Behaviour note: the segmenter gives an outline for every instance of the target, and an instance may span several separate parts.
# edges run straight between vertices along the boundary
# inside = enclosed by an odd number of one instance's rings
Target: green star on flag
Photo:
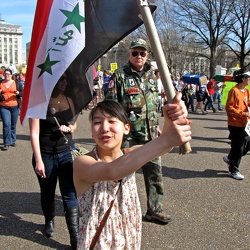
[[[37,66],[37,67],[41,69],[41,71],[38,77],[38,78],[45,72],[46,72],[52,75],[52,66],[61,61],[51,61],[50,59],[50,55],[48,54],[44,63]]]
[[[77,4],[72,11],[64,10],[61,9],[60,11],[67,17],[67,20],[65,22],[62,27],[65,27],[72,24],[76,27],[79,32],[81,33],[80,27],[80,23],[85,21],[85,18],[79,14],[79,3],[77,3]]]

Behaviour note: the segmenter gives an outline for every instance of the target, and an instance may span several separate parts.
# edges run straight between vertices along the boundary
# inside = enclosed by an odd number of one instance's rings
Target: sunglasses
[[[134,51],[130,53],[133,55],[131,56],[135,57],[139,55],[142,57],[144,57],[148,54],[144,51],[142,52]]]

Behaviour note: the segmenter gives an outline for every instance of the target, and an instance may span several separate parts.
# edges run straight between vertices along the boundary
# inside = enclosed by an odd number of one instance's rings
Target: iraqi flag
[[[142,22],[136,0],[52,0],[38,0],[36,9],[29,55],[26,78],[23,96],[22,108],[20,118],[22,124],[24,125],[26,118],[31,118],[46,119],[50,100],[54,87],[62,76],[67,77],[67,97],[72,99],[74,112],[71,114],[77,114],[92,100],[92,89],[94,70],[93,64],[104,54],[123,38],[140,26]],[[73,117],[66,117],[65,120],[70,121]]]

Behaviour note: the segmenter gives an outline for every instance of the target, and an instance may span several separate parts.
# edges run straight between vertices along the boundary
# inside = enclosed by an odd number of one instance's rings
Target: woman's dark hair
[[[103,114],[106,113],[113,117],[115,117],[117,118],[125,124],[130,124],[130,121],[128,116],[125,110],[121,104],[115,101],[111,100],[105,100],[103,101],[98,103],[96,107],[91,110],[89,117],[90,122],[94,121],[93,120],[94,115],[97,110],[101,110],[99,111]]]
[[[12,76],[12,70],[8,69],[6,69],[5,68],[4,73],[9,72]]]
[[[249,71],[245,68],[241,68],[241,69],[234,71],[233,76],[234,81],[238,83],[242,83],[243,82],[242,80],[244,77],[244,73],[248,72]]]

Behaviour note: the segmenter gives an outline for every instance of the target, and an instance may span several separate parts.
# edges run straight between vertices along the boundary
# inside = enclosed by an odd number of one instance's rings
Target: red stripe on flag
[[[94,66],[93,79],[94,79],[98,76],[96,68]]]
[[[22,124],[23,124],[26,114],[28,106],[30,93],[33,70],[37,54],[38,49],[40,45],[42,38],[48,22],[48,20],[50,13],[51,7],[53,3],[54,0],[38,0],[37,4],[36,9],[33,28],[32,33],[32,38],[30,46],[30,51],[31,53],[29,54],[27,70],[23,95],[22,110],[21,108],[20,120]]]

